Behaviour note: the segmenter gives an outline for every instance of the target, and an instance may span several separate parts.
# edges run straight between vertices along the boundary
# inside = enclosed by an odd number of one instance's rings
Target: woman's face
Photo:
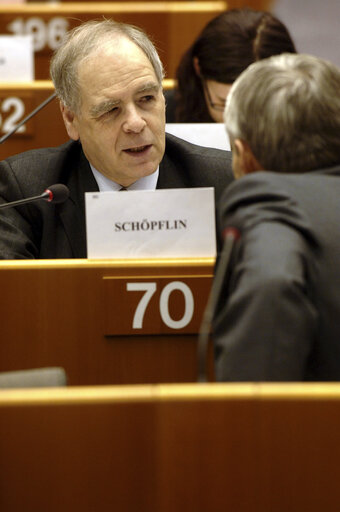
[[[223,115],[227,96],[231,88],[232,84],[226,84],[214,81],[215,80],[206,80],[202,79],[203,86],[205,98],[208,109],[211,116],[215,122],[223,122]]]

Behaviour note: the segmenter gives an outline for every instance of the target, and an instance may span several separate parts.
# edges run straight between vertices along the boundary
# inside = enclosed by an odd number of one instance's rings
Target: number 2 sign
[[[24,116],[25,110],[25,105],[22,99],[18,97],[13,96],[2,99],[0,96],[0,129],[1,133],[7,133],[13,129]],[[27,130],[25,124],[18,129],[17,133],[23,133]]]

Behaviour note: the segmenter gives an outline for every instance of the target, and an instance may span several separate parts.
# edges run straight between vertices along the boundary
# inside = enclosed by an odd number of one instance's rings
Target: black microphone
[[[207,353],[212,320],[216,310],[223,286],[235,242],[240,238],[240,231],[235,227],[227,227],[223,232],[224,244],[216,270],[206,307],[204,313],[198,337],[197,358],[198,382],[207,382]]]
[[[42,200],[53,203],[62,203],[68,198],[69,194],[69,189],[63,184],[54,184],[48,188],[40,195],[11,202],[2,204],[0,204],[0,209],[10,208],[13,207]]]
[[[12,129],[10,131],[0,138],[0,144],[2,144],[6,140],[13,134],[23,125],[33,117],[44,107],[57,96],[55,92],[45,100],[28,115],[18,124]]]

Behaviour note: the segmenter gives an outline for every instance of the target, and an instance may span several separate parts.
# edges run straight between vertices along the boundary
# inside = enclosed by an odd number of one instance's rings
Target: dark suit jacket
[[[70,141],[60,147],[34,150],[17,155],[0,162],[0,201],[8,202],[41,194],[45,189],[55,183],[63,183],[70,189],[70,195],[64,204],[50,204],[43,201],[28,205],[4,210],[0,212],[0,258],[5,259],[28,258],[86,258],[85,201],[84,196],[85,192],[98,191],[98,187],[89,165],[78,142]],[[232,181],[231,160],[230,153],[218,150],[203,148],[188,143],[171,135],[167,135],[165,154],[161,163],[157,188],[210,187],[214,187],[217,200],[225,187]]]
[[[174,88],[169,90],[164,90],[163,92],[166,102],[166,122],[169,123],[176,123],[176,107],[175,92]]]
[[[276,174],[267,172],[255,173],[242,178],[227,188],[220,205],[222,227],[235,226],[241,230],[241,237],[235,244],[214,324],[214,332],[217,379],[225,381],[263,381],[340,380],[340,167],[298,175]]]

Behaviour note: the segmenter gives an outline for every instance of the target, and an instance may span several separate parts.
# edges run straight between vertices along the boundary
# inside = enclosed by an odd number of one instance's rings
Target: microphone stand
[[[34,202],[42,200],[45,200],[50,203],[63,203],[68,198],[69,194],[69,189],[63,184],[58,184],[52,185],[48,188],[40,195],[22,199],[7,203],[0,204],[0,210]]]
[[[48,201],[49,194],[48,192],[44,192],[44,193],[38,196],[34,196],[32,197],[19,200],[8,203],[4,203],[0,204],[0,209],[4,209],[13,207],[33,202],[44,199]]]
[[[0,145],[4,142],[13,134],[24,124],[28,121],[43,108],[56,97],[56,92],[55,92],[45,100],[28,115],[16,126],[11,130],[3,136],[0,139]]]
[[[198,376],[197,381],[201,383],[207,382],[207,370],[206,366],[209,339],[211,332],[211,324],[220,298],[232,253],[235,241],[239,238],[240,234],[237,228],[230,227],[225,229],[224,234],[224,243],[219,262],[216,269],[215,274],[205,310],[204,312],[198,337],[197,354],[197,372]]]

